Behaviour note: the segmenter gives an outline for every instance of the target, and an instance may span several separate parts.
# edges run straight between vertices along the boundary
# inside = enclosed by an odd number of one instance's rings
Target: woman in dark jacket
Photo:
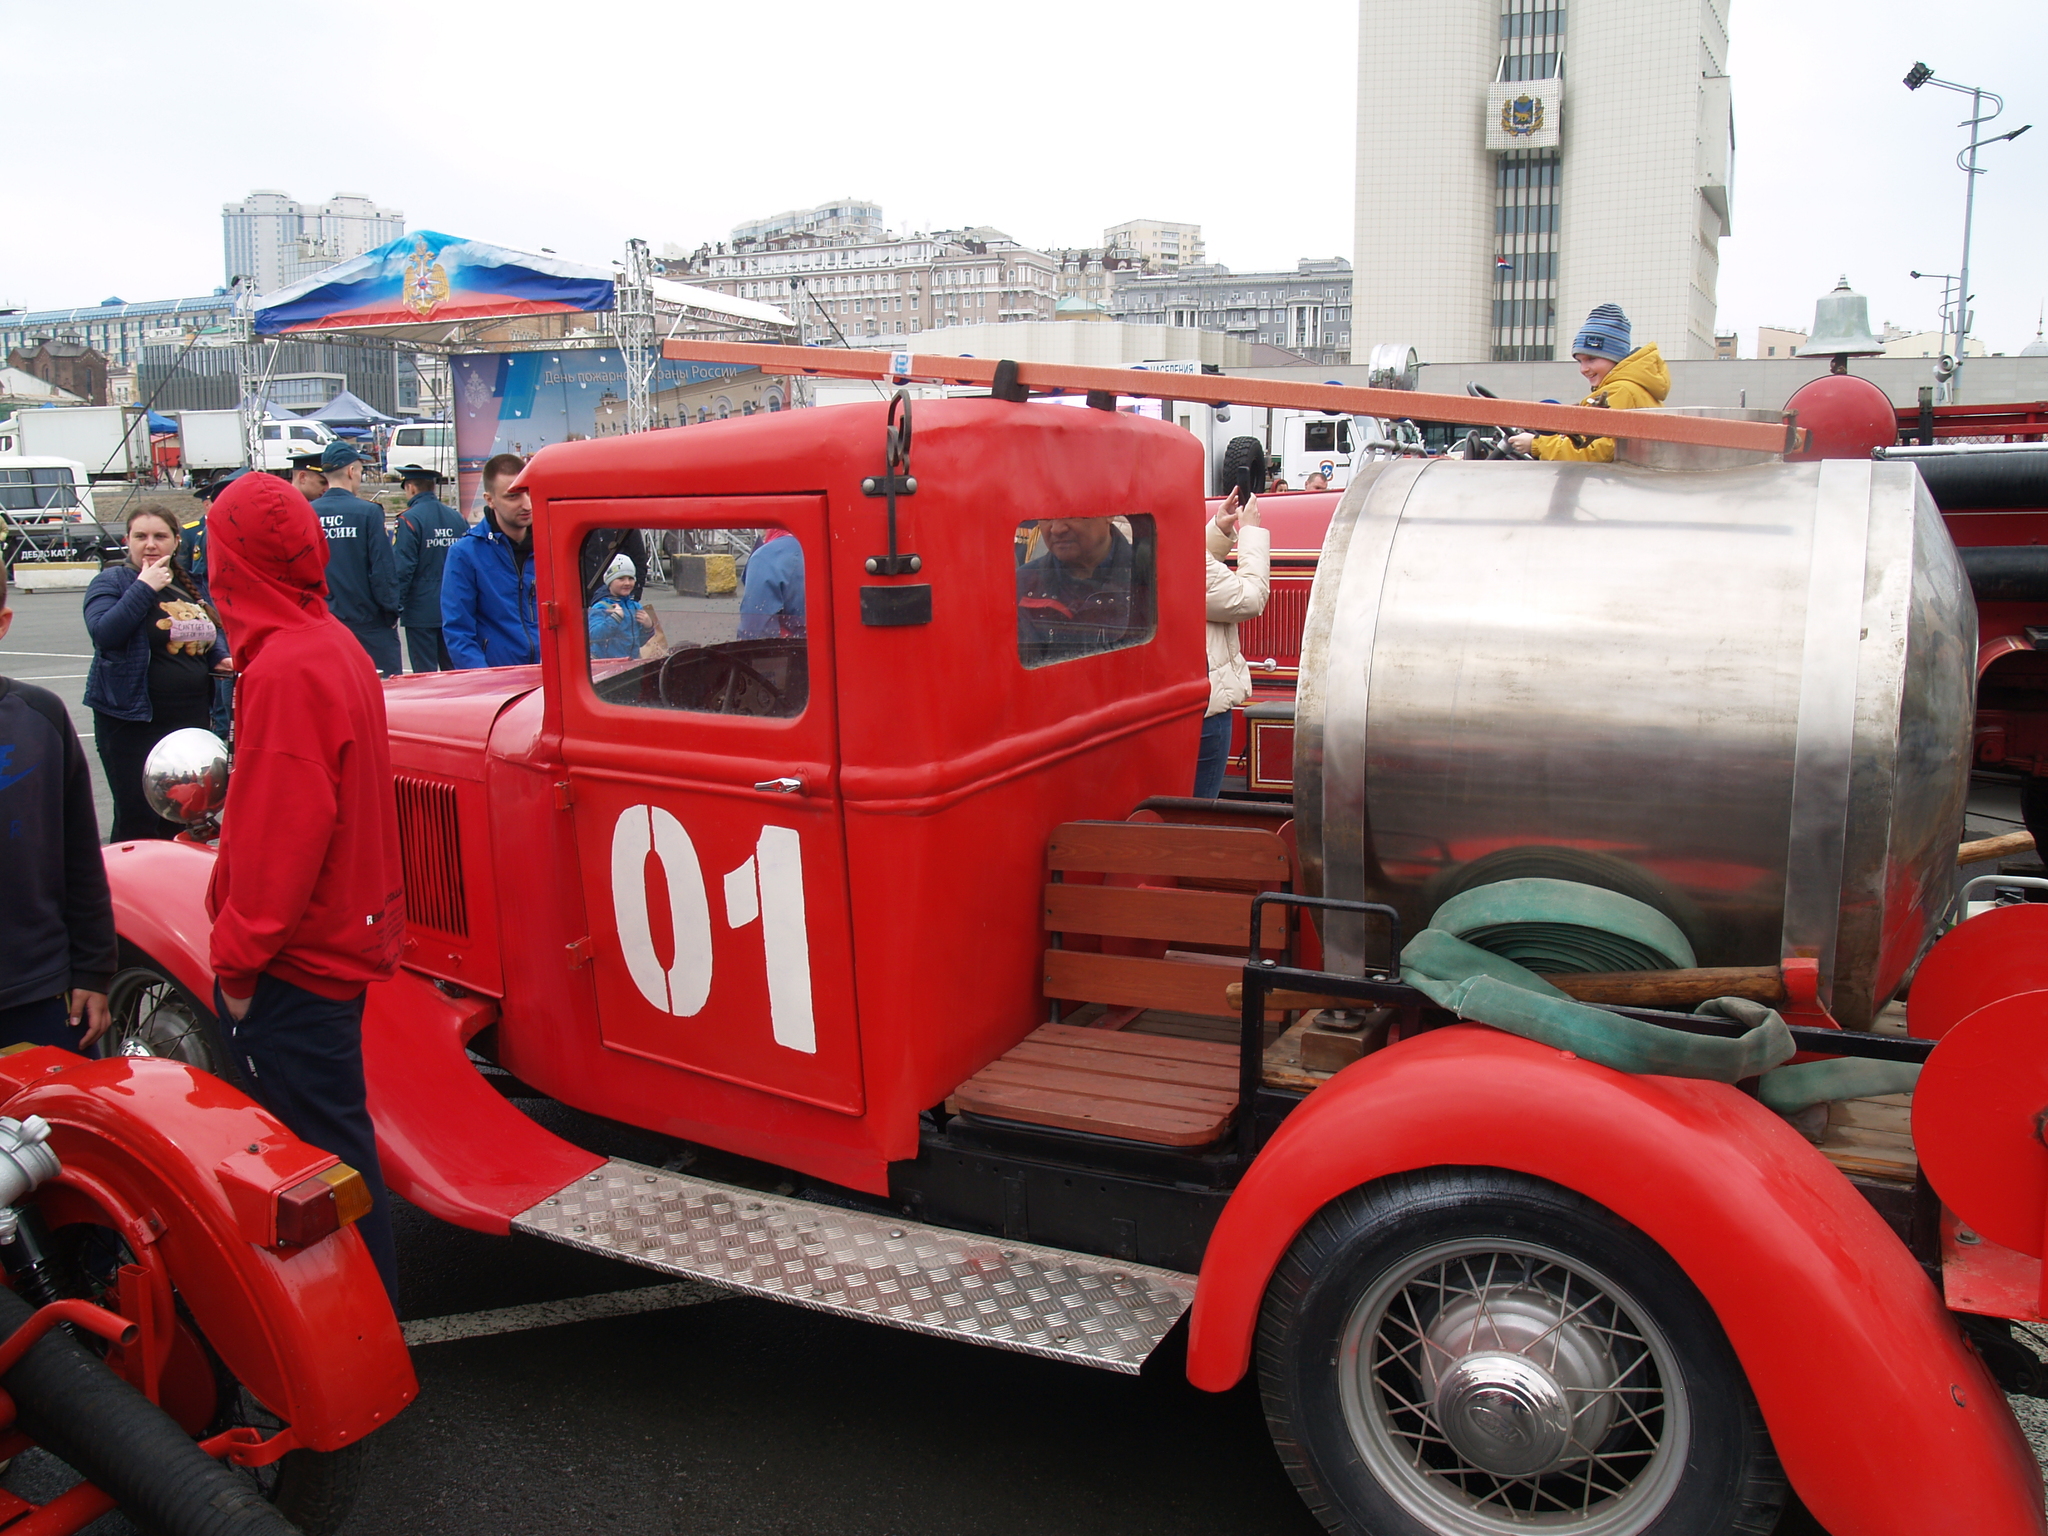
[[[208,727],[215,675],[232,672],[228,649],[211,612],[202,605],[190,577],[173,563],[179,534],[173,515],[160,506],[144,505],[127,519],[128,560],[99,572],[87,590],[83,616],[95,648],[83,700],[95,716],[96,745],[115,805],[111,841],[174,837],[181,827],[155,814],[143,789],[143,766],[152,747],[172,730]]]

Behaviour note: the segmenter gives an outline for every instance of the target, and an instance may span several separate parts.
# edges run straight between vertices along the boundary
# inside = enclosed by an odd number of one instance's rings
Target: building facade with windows
[[[1149,272],[1172,272],[1184,266],[1203,265],[1205,252],[1200,225],[1138,218],[1104,230],[1104,248],[1132,250]]]
[[[252,285],[258,294],[276,291],[335,264],[383,245],[405,233],[404,212],[379,206],[360,194],[339,194],[325,203],[299,203],[281,191],[259,190],[237,203],[222,206],[226,284],[232,288],[238,278]]]
[[[1336,364],[1350,360],[1352,342],[1353,270],[1343,258],[1304,259],[1294,272],[1236,273],[1219,264],[1184,267],[1174,273],[1127,275],[1119,282],[1111,306],[1112,318],[1127,323],[1224,332],[1248,342],[1264,342],[1298,354],[1308,362]]]
[[[1718,241],[1729,232],[1733,137],[1727,64],[1728,0],[1495,0],[1385,0],[1362,9],[1359,34],[1355,356],[1384,340],[1413,344],[1426,362],[1537,361],[1567,358],[1573,328],[1596,304],[1617,302],[1630,317],[1636,342],[1656,341],[1670,358],[1715,357]]]
[[[808,236],[827,241],[858,242],[879,240],[885,235],[881,205],[848,197],[808,209],[792,210],[742,224],[733,228],[730,241],[735,249],[754,243],[785,241],[795,236]]]
[[[864,343],[881,338],[973,324],[1052,319],[1060,296],[1058,259],[1021,245],[999,230],[981,226],[963,230],[870,239],[842,239],[801,231],[678,256],[671,247],[662,264],[665,274],[731,296],[775,304],[798,320],[806,341]]]

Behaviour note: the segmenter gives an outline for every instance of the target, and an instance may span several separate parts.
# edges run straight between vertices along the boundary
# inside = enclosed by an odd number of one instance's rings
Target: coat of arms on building
[[[1500,114],[1500,126],[1502,131],[1519,138],[1532,137],[1543,129],[1545,118],[1544,102],[1539,98],[1525,93],[1510,98],[1503,102]]]
[[[1497,151],[1559,148],[1559,132],[1564,93],[1563,80],[1555,75],[1545,78],[1520,81],[1494,81],[1488,88],[1484,123],[1486,148]]]
[[[401,289],[401,304],[405,309],[423,319],[429,318],[440,303],[449,296],[450,286],[445,270],[435,259],[423,238],[416,237],[413,252],[406,262]]]

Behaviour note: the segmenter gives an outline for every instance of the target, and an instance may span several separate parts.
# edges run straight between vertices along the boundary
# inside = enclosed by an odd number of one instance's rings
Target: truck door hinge
[[[559,611],[557,603],[551,600],[539,604],[540,623],[545,627],[554,628],[558,625]]]
[[[556,781],[553,786],[554,803],[557,809],[565,811],[571,809],[573,802],[573,785],[571,781]]]
[[[572,971],[589,963],[592,957],[591,950],[591,940],[589,936],[583,936],[565,946],[568,966]]]

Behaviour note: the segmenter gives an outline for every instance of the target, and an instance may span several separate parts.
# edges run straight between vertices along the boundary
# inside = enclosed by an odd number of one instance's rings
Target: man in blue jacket
[[[442,633],[441,593],[444,565],[450,547],[469,532],[467,523],[436,496],[440,477],[435,471],[409,466],[402,476],[411,500],[399,519],[393,542],[403,628],[412,672],[452,669],[452,665]]]
[[[532,509],[528,491],[510,487],[526,464],[517,454],[497,454],[486,463],[482,477],[487,511],[449,550],[442,573],[441,608],[443,638],[454,669],[531,664],[538,661],[538,625],[532,557]]]
[[[326,573],[328,610],[356,636],[381,676],[390,677],[403,671],[396,629],[401,604],[395,562],[382,508],[356,495],[363,473],[363,457],[353,444],[339,439],[325,446],[320,466],[330,488],[311,503],[329,542],[329,555]]]

